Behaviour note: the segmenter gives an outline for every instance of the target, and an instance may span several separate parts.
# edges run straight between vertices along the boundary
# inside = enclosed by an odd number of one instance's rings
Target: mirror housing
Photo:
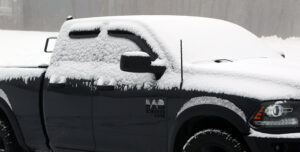
[[[122,53],[120,64],[121,70],[129,72],[135,72],[140,73],[149,72],[150,70],[151,63],[151,59],[149,55],[147,53],[141,52],[127,52],[123,54]]]
[[[154,73],[157,79],[158,79],[162,76],[166,69],[166,67],[164,66],[155,66],[151,65],[151,58],[147,53],[143,52],[124,52],[126,53],[122,54],[120,62],[120,67],[122,71],[140,73],[145,73],[149,72],[150,73]]]
[[[44,51],[46,53],[52,53],[57,39],[57,37],[48,37],[46,40]]]

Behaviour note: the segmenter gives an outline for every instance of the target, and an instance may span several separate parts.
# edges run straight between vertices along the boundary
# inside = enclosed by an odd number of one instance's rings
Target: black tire
[[[183,148],[183,152],[246,152],[241,143],[230,134],[224,131],[223,131],[216,129],[207,129],[200,131],[192,136],[186,143]]]
[[[21,151],[16,141],[16,139],[13,132],[11,128],[8,124],[8,123],[2,120],[0,120],[0,152],[21,152]]]

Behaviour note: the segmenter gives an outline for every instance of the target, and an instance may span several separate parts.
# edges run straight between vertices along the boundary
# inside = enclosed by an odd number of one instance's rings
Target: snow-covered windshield
[[[233,60],[255,58],[281,58],[280,54],[268,47],[258,38],[253,34],[245,29],[235,24],[221,20],[196,17],[174,17],[170,16],[166,18],[168,19],[150,18],[144,21],[148,24],[151,30],[155,33],[163,47],[167,49],[168,53],[178,62],[180,58],[180,40],[183,40],[183,58],[186,64],[192,64],[201,63],[201,61],[207,61],[219,59],[228,59]]]

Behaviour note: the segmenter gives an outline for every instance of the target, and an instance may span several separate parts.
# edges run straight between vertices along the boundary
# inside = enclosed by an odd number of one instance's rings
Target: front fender
[[[179,111],[174,124],[173,124],[171,129],[169,133],[169,152],[174,152],[174,146],[177,136],[178,133],[183,125],[189,120],[196,117],[217,117],[227,121],[228,122],[233,126],[242,134],[248,134],[250,129],[250,127],[247,122],[246,118],[242,117],[242,116],[232,109],[230,109],[221,105],[209,104],[198,104],[200,105],[195,105],[185,109],[184,111]]]

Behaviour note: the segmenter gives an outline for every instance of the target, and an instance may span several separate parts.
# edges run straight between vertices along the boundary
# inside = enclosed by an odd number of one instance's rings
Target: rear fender
[[[4,118],[7,119],[8,122],[12,128],[15,135],[18,143],[21,147],[23,149],[28,151],[28,147],[26,145],[24,141],[24,138],[20,128],[17,120],[15,114],[14,116],[13,110],[9,101],[7,97],[3,96],[2,92],[0,95],[0,113],[5,115]],[[1,88],[0,91],[2,91]]]

